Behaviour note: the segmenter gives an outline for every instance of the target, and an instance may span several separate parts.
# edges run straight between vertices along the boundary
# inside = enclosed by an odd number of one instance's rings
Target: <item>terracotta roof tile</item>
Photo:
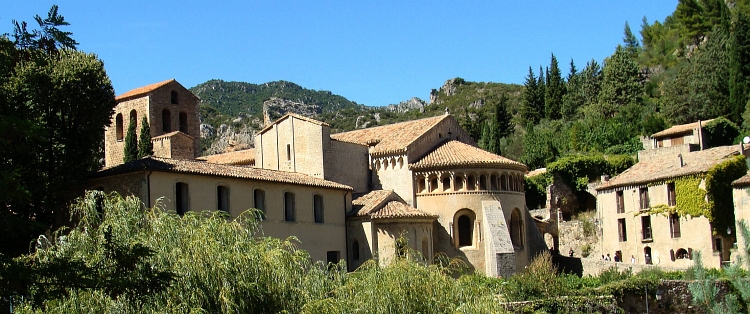
[[[735,187],[739,187],[750,186],[750,172],[742,177],[732,182],[732,186]]]
[[[196,159],[201,160],[211,163],[231,165],[250,165],[254,164],[255,160],[255,149],[251,148],[252,149],[248,149],[218,154],[200,157]]]
[[[408,167],[413,170],[432,168],[465,167],[505,166],[523,171],[527,170],[526,166],[519,162],[485,151],[481,149],[459,141],[454,140],[444,143],[415,163]]]
[[[352,216],[363,217],[369,217],[373,219],[400,218],[420,218],[435,219],[437,215],[432,215],[407,205],[400,197],[391,190],[375,190],[360,197],[352,201],[353,209]]]
[[[374,146],[370,153],[374,155],[404,152],[409,145],[440,122],[451,116],[449,115],[442,115],[433,117],[398,123],[364,129],[347,132],[332,134],[331,138],[335,140],[369,146]]]
[[[116,101],[119,101],[134,97],[143,95],[175,81],[175,79],[168,80],[152,84],[134,89],[120,95],[116,97]]]
[[[733,145],[717,147],[701,151],[697,151],[683,154],[683,166],[679,167],[679,160],[677,155],[672,154],[653,158],[653,159],[639,162],[625,171],[606,182],[602,183],[596,190],[602,190],[611,189],[616,187],[638,185],[660,180],[670,179],[688,175],[698,174],[707,172],[711,167],[723,161],[727,158],[739,154],[739,148]]]
[[[708,120],[695,122],[687,124],[676,125],[669,128],[653,134],[651,137],[661,137],[683,133],[690,131],[697,128],[699,122],[700,122],[702,126],[714,120],[712,119]]]
[[[172,159],[166,158],[146,157],[141,159],[112,167],[103,169],[93,174],[92,177],[104,177],[114,175],[147,170],[205,175],[246,179],[320,187],[353,191],[352,187],[338,183],[321,179],[300,173],[227,165],[216,164],[201,161]]]
[[[547,172],[547,169],[545,168],[539,168],[528,172],[525,176],[528,178],[530,178],[538,175],[543,174]]]
[[[273,125],[278,123],[290,117],[292,117],[305,121],[315,124],[323,126],[330,126],[330,125],[324,122],[320,121],[310,118],[293,113],[289,112],[291,113],[287,113],[280,118],[275,121],[257,132],[257,134],[262,134],[273,127]]]

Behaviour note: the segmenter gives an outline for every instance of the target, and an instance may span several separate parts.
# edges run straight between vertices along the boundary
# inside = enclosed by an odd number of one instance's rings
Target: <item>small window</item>
[[[184,132],[182,133],[188,134],[188,124],[187,113],[184,112],[180,112],[179,115],[179,131]]]
[[[647,240],[651,240],[652,238],[652,234],[651,221],[650,216],[643,216],[641,217],[642,223],[642,238],[644,241]]]
[[[506,174],[502,174],[500,177],[500,186],[501,190],[508,190],[508,177]]]
[[[335,264],[339,262],[340,258],[340,252],[338,251],[328,251],[327,254],[327,263],[331,264]]]
[[[181,182],[177,182],[175,188],[176,213],[181,216],[185,214],[189,209],[189,193],[188,184]]]
[[[420,193],[424,193],[426,192],[425,183],[425,178],[421,177],[418,177],[417,180],[417,189],[419,192]]]
[[[458,222],[458,242],[460,247],[472,246],[473,242],[473,223],[471,218],[467,215],[461,215],[458,219],[457,224]]]
[[[681,236],[681,229],[679,216],[675,213],[669,214],[670,232],[672,238],[680,238]]]
[[[639,189],[639,191],[640,209],[646,209],[650,208],[650,204],[648,192],[648,188],[644,187]]]
[[[430,192],[437,192],[438,186],[438,179],[433,177],[433,178],[430,179]]]
[[[487,186],[486,184],[487,179],[486,175],[482,174],[480,177],[479,182],[479,190],[487,190]]]
[[[443,191],[446,192],[450,191],[450,178],[448,177],[443,177],[442,180]]]
[[[476,183],[475,178],[473,175],[469,175],[467,178],[466,187],[467,185],[467,190],[471,191],[475,190]]]
[[[265,198],[265,193],[263,190],[259,189],[255,189],[253,194],[254,198],[254,208],[260,210],[263,214],[264,217],[266,213]]]
[[[421,248],[422,250],[422,256],[426,259],[424,260],[429,260],[430,255],[429,254],[429,242],[427,238],[425,236],[422,240],[422,244]]]
[[[618,220],[618,229],[619,241],[622,242],[626,242],[627,240],[626,220],[623,218],[619,219]]]
[[[294,194],[290,192],[286,192],[284,195],[284,215],[285,221],[290,222],[294,222],[295,220],[295,199]]]
[[[714,251],[717,252],[722,252],[723,250],[723,242],[721,238],[715,238],[714,241]]]
[[[617,213],[622,213],[626,212],[624,210],[624,195],[623,191],[617,191],[616,193],[616,197]]]
[[[677,250],[675,254],[676,259],[688,259],[690,258],[687,250],[681,248]]]
[[[676,206],[676,200],[675,183],[668,183],[667,186],[667,190],[668,206]]]
[[[287,161],[290,161],[291,159],[291,146],[292,145],[288,144],[286,146],[286,157]]]
[[[492,174],[490,177],[490,189],[494,191],[494,190],[498,190],[498,178],[496,174]]]
[[[137,116],[137,111],[133,109],[130,113],[130,123],[133,123],[135,120],[135,123],[139,122],[138,121]],[[137,125],[136,125],[136,129],[137,129]]]
[[[314,195],[313,199],[314,201],[313,207],[314,209],[314,219],[315,223],[324,223],[324,216],[323,201],[323,197],[320,195]]]
[[[171,114],[169,110],[167,109],[163,109],[162,112],[162,127],[163,133],[167,133],[171,132]]]
[[[179,103],[179,97],[177,91],[171,91],[170,97],[171,99],[171,104],[176,105],[180,104]]]
[[[464,182],[463,177],[457,176],[454,183],[455,185],[454,190],[456,191],[460,191],[464,189]]]
[[[513,210],[511,215],[510,226],[511,240],[512,244],[516,247],[523,247],[523,223],[520,212],[518,208]]]
[[[359,243],[357,240],[354,240],[353,244],[352,242],[352,260],[357,261],[360,259],[360,248]]]
[[[123,128],[123,115],[118,113],[116,116],[116,140],[118,141],[122,141],[124,137]]]
[[[229,188],[225,186],[217,186],[217,210],[227,212],[228,214],[229,210]]]

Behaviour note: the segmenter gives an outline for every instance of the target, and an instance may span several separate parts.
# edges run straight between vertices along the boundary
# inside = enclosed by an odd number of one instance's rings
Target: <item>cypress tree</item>
[[[584,105],[584,95],[582,90],[581,77],[582,74],[578,73],[573,61],[571,58],[570,67],[570,71],[567,78],[566,86],[566,94],[564,95],[561,110],[561,115],[563,119],[570,120],[575,120],[577,117],[577,110]]]
[[[537,82],[537,92],[535,104],[536,104],[538,112],[540,113],[540,119],[545,116],[545,108],[546,82],[547,82],[545,74],[545,70],[540,66],[538,79]]]
[[[515,127],[511,120],[512,120],[512,116],[508,110],[508,98],[505,94],[501,94],[500,98],[495,107],[494,122],[497,135],[498,147],[499,149],[499,140],[510,135],[513,131]],[[498,148],[498,154],[500,153]]]
[[[640,99],[643,88],[640,82],[640,72],[638,66],[630,57],[628,53],[622,46],[618,46],[614,54],[606,59],[604,67],[602,71],[602,79],[597,108],[594,110],[604,117],[611,117],[618,112],[621,107],[631,104],[640,104]]]
[[[538,111],[537,98],[538,100],[538,82],[533,72],[531,67],[529,67],[529,73],[524,83],[524,90],[521,101],[521,115],[522,121],[526,124],[534,124],[538,123],[543,113]]]
[[[747,110],[746,105],[748,100],[747,95],[750,90],[748,83],[748,79],[750,79],[750,21],[747,16],[741,12],[738,12],[730,40],[729,65],[729,99],[731,111],[729,119],[746,129],[750,129],[750,123],[747,119],[750,114]],[[747,111],[741,118],[740,115],[743,111]]]
[[[150,127],[147,120],[145,116],[142,119],[140,132],[138,144],[138,159],[148,156],[153,155],[153,143],[151,142]]]
[[[127,163],[127,162],[135,160],[138,158],[138,145],[136,135],[136,119],[131,118],[125,139],[124,150],[124,155],[123,162]]]
[[[561,115],[561,110],[564,94],[565,96],[565,86],[556,57],[552,53],[550,66],[547,75],[547,85],[545,89],[545,116],[547,119],[554,120],[560,119]]]

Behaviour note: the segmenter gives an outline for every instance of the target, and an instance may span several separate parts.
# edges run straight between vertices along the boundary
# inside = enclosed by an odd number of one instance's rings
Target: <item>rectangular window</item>
[[[177,214],[181,216],[185,214],[189,209],[189,191],[187,183],[177,182],[175,188],[175,205],[176,205],[175,209]]]
[[[323,199],[321,195],[314,195],[313,200],[314,198],[313,210],[314,208],[314,219],[315,223],[323,223],[324,219],[323,214],[324,214],[323,207]]]
[[[671,139],[671,146],[675,146],[684,144],[684,137],[682,136],[678,137],[676,137]]]
[[[674,213],[669,215],[670,231],[670,232],[672,238],[677,238],[681,237],[681,229],[679,217],[676,213]]]
[[[217,186],[217,210],[227,212],[228,214],[229,210],[229,188],[225,186]]]
[[[339,262],[340,258],[340,252],[338,251],[327,251],[327,263],[331,264],[331,263],[335,264]]]
[[[286,153],[287,161],[290,161],[291,159],[291,146],[292,145],[288,144],[286,146]]]
[[[651,221],[650,216],[643,216],[641,217],[642,223],[642,238],[645,242],[647,240],[652,240],[652,234]]]
[[[721,238],[715,238],[714,241],[714,251],[717,252],[722,252],[723,250],[723,243]]]
[[[262,218],[260,219],[264,219],[266,213],[265,206],[265,193],[264,191],[259,189],[255,189],[254,192],[254,208],[260,210],[263,214]]]
[[[623,191],[617,191],[616,194],[616,199],[617,213],[624,213],[624,198]]]
[[[627,240],[626,222],[624,218],[620,219],[618,219],[618,227],[619,241],[622,242],[626,242]]]
[[[639,189],[639,191],[640,209],[647,209],[650,207],[649,200],[648,189],[649,188],[645,187]]]
[[[672,182],[667,184],[667,195],[668,201],[667,199],[668,206],[676,206],[676,200],[675,183]]]
[[[295,220],[295,201],[294,194],[290,192],[286,192],[284,195],[284,207],[285,205],[284,215],[285,221],[290,222],[294,222]]]

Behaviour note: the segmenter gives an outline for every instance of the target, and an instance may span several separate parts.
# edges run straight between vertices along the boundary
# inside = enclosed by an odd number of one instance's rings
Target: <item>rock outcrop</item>
[[[308,117],[314,117],[322,111],[321,106],[314,104],[307,104],[303,102],[297,102],[287,99],[273,97],[263,102],[263,107],[264,125],[273,121],[281,117],[287,113],[293,113]]]
[[[386,110],[398,113],[403,113],[414,110],[419,110],[420,113],[424,112],[424,108],[427,104],[425,101],[417,97],[414,97],[406,101],[403,101],[397,104],[391,104],[385,107]]]

